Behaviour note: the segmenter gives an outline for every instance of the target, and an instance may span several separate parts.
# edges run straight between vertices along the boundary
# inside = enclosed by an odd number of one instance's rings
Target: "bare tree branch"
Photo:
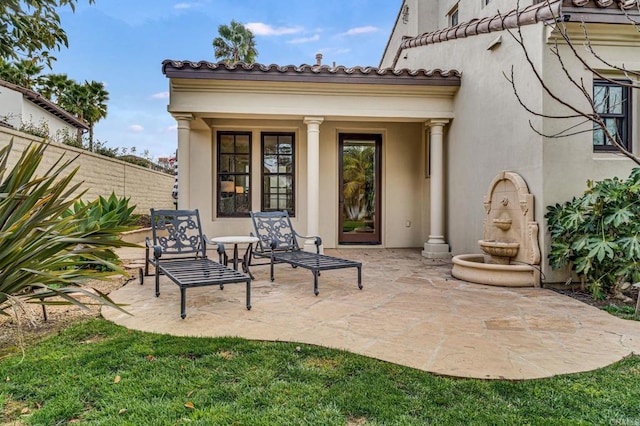
[[[546,138],[554,139],[574,136],[586,133],[592,133],[596,130],[601,131],[605,141],[636,164],[640,165],[640,158],[630,152],[624,144],[617,132],[611,133],[594,97],[592,87],[587,88],[582,77],[576,78],[576,74],[567,67],[563,52],[557,38],[549,49],[552,55],[556,60],[568,85],[574,87],[583,96],[576,98],[573,91],[569,94],[562,94],[548,85],[530,56],[520,23],[515,31],[504,27],[520,47],[534,79],[546,95],[554,102],[572,113],[566,114],[550,114],[543,111],[538,111],[527,105],[518,90],[513,65],[509,76],[503,73],[507,81],[511,84],[513,92],[519,104],[529,113],[537,117],[559,120],[574,120],[578,118],[583,118],[579,123],[571,125],[560,131],[552,134],[548,134],[540,131],[529,121],[530,128],[537,134]],[[577,49],[569,34],[569,25],[560,18],[553,22],[545,22],[544,25],[555,30],[551,33],[560,35],[563,45],[568,47],[570,55],[579,61],[596,79],[600,79],[618,87],[624,87],[630,90],[640,89],[640,84],[634,83],[632,77],[640,77],[640,72],[629,70],[623,65],[617,65],[603,59],[593,48],[585,23],[581,23],[586,51],[611,70],[621,72],[628,78],[628,82],[613,79],[592,67]],[[636,30],[640,31],[639,23],[632,19],[626,11],[620,6],[630,23]],[[591,122],[593,127],[586,129],[577,129]],[[551,11],[550,0],[544,0],[546,6]],[[521,13],[518,1],[517,9],[518,19]],[[629,99],[619,99],[620,103],[629,102]],[[503,22],[506,17],[498,12]],[[578,106],[583,104],[582,97],[585,101],[583,106]]]

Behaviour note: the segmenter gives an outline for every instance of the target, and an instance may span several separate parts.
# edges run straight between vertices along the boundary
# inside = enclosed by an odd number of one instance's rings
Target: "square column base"
[[[424,249],[422,252],[422,256],[427,258],[434,259],[449,259],[452,257],[449,245],[445,243],[438,244],[426,243],[424,245]]]

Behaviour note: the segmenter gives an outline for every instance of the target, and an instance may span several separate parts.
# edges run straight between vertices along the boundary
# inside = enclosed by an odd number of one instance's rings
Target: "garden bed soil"
[[[75,305],[56,305],[46,306],[48,320],[44,321],[42,307],[37,304],[23,304],[23,308],[17,308],[14,312],[9,311],[9,316],[0,315],[0,360],[6,355],[20,352],[21,345],[28,346],[28,344],[48,335],[55,333],[76,321],[100,316],[100,305],[88,305],[88,309],[84,309]],[[88,285],[107,295],[124,285],[129,281],[137,277],[137,269],[128,271],[130,276],[116,276],[103,280],[92,280]],[[93,299],[81,295],[78,299],[86,303],[91,303]]]
[[[549,288],[552,290],[580,301],[586,304],[602,309],[606,307],[613,306],[620,308],[626,307],[630,307],[635,309],[638,296],[638,288],[632,288],[624,292],[622,297],[613,297],[611,296],[604,299],[593,299],[593,298],[590,292],[578,288],[574,289],[570,288]]]

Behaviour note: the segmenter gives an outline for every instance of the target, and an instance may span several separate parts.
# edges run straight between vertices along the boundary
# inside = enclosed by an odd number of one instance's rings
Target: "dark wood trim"
[[[622,86],[618,86],[606,80],[594,79],[593,84],[594,90],[596,85],[614,87],[622,87],[623,91],[624,105],[624,111],[623,115],[626,121],[623,131],[623,140],[625,148],[629,151],[633,150],[632,139],[632,102],[633,92],[631,88]],[[615,146],[611,145],[593,145],[594,152],[619,152]],[[631,84],[631,81],[627,80],[614,80],[622,83]],[[609,117],[608,113],[603,115],[605,118]]]
[[[339,199],[338,208],[338,244],[371,244],[378,245],[382,243],[382,231],[381,227],[382,221],[382,157],[382,135],[375,133],[370,134],[360,133],[339,133],[338,154],[339,164],[338,195]],[[342,154],[345,140],[351,140],[374,141],[375,149],[375,183],[376,189],[375,212],[374,228],[375,232],[371,234],[347,235],[343,235],[343,214],[342,210],[343,206],[343,156]]]
[[[245,217],[249,217],[252,209],[252,194],[253,188],[251,179],[252,173],[252,131],[216,131],[216,168],[215,172],[216,190],[216,194],[215,198],[216,202],[216,217],[224,218]],[[233,176],[242,175],[248,175],[248,186],[249,190],[247,195],[248,209],[247,213],[241,213],[225,214],[220,212],[220,201],[221,187],[219,178],[221,169],[220,162],[221,155],[220,150],[221,136],[225,135],[242,136],[248,136],[249,140],[249,152],[246,154],[249,159],[248,163],[249,167],[248,173],[226,173]]]
[[[292,136],[292,172],[290,173],[292,177],[292,194],[294,211],[288,211],[289,217],[294,217],[297,209],[296,200],[296,132],[280,132],[266,131],[261,133],[260,140],[261,147],[260,156],[261,171],[260,176],[260,191],[261,195],[260,202],[260,207],[261,211],[264,211],[264,175],[265,177],[264,168],[264,136]]]

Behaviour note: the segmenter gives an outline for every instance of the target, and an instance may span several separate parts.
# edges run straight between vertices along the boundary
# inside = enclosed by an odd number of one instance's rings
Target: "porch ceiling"
[[[457,71],[393,70],[372,68],[353,68],[318,66],[284,67],[244,64],[234,65],[164,61],[162,70],[170,79],[170,96],[169,112],[174,114],[189,113],[200,118],[224,117],[229,118],[262,118],[299,119],[305,116],[322,116],[326,119],[341,120],[362,120],[419,121],[431,118],[452,118],[453,98],[459,87],[461,76]]]

